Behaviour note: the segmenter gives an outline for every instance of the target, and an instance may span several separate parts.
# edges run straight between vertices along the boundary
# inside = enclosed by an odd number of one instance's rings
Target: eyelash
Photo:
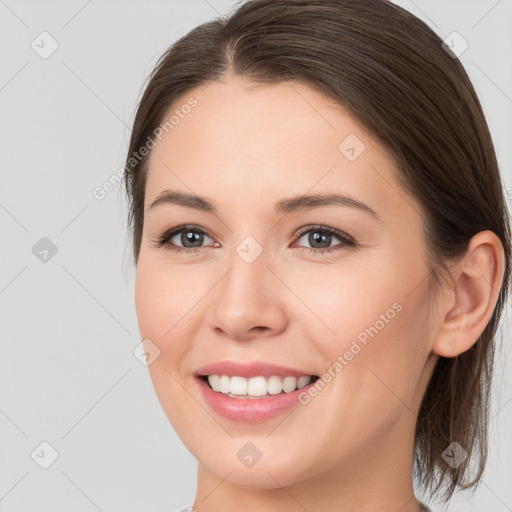
[[[299,247],[300,250],[309,252],[307,254],[324,254],[351,247],[356,247],[356,242],[348,235],[338,230],[323,226],[318,225],[316,226],[309,226],[305,229],[302,229],[295,233],[294,237],[294,241],[300,239],[303,235],[312,231],[320,232],[326,234],[332,235],[341,240],[343,246],[339,248],[339,244],[329,248],[321,249],[315,248]],[[158,248],[163,248],[173,251],[177,253],[182,252],[197,252],[205,247],[186,248],[170,244],[169,240],[177,234],[184,232],[193,232],[205,235],[213,239],[207,232],[198,226],[192,225],[185,225],[171,229],[153,241],[153,245]]]

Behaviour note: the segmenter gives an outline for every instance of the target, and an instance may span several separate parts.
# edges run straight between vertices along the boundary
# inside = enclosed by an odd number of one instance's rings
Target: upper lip
[[[314,376],[312,372],[295,369],[258,361],[251,362],[220,361],[207,364],[198,369],[194,374],[198,377],[209,375],[218,375],[239,376],[247,378],[259,376],[293,376],[297,377],[304,376]]]

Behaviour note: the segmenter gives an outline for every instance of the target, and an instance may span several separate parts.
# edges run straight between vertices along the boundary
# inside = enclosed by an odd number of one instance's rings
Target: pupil
[[[186,235],[186,239],[185,241],[194,243],[198,246],[201,246],[202,240],[202,233],[191,232],[187,232]],[[182,244],[186,246],[183,239],[182,240]]]
[[[326,239],[330,242],[329,238],[330,239],[331,235],[327,234],[321,234],[318,232],[312,232],[309,238],[310,238],[309,243],[313,246],[311,247],[318,248],[314,245],[322,242],[322,238],[324,243],[325,243]],[[328,242],[327,247],[330,245]],[[324,248],[326,247],[322,247],[320,248]]]

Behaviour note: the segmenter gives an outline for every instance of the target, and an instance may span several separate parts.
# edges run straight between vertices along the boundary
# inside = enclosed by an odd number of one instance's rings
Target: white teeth
[[[208,377],[208,381],[213,390],[218,392],[219,390],[220,392],[220,377],[217,375],[212,375]]]
[[[247,395],[248,385],[247,379],[237,376],[233,376],[230,380],[230,391],[232,394],[243,395]]]
[[[278,376],[270,376],[267,382],[267,389],[268,393],[272,395],[281,393],[282,391],[282,379]]]
[[[219,391],[223,393],[229,393],[230,391],[230,377],[224,375],[219,378],[220,379],[219,384]]]
[[[235,398],[254,398],[283,393],[289,393],[302,388],[309,384],[312,378],[311,376],[303,376],[299,377],[289,376],[284,377],[276,376],[265,377],[261,376],[253,377],[248,379],[239,376],[215,375],[210,375],[207,380],[213,390]]]
[[[311,377],[304,376],[297,378],[297,388],[300,389],[304,387],[310,383],[311,381]]]
[[[297,382],[297,378],[292,376],[287,376],[283,381],[283,390],[286,394],[287,393],[294,391],[296,388]]]
[[[264,376],[259,376],[257,377],[253,377],[249,379],[247,389],[247,394],[253,396],[263,396],[267,394],[267,382]],[[242,394],[241,392],[237,394]]]

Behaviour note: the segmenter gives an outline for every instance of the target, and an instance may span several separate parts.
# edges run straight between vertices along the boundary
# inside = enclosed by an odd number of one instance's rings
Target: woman
[[[415,474],[424,491],[448,501],[456,490],[477,486],[485,466],[487,451],[487,412],[496,330],[509,288],[510,262],[509,222],[496,156],[481,106],[464,68],[434,32],[408,12],[384,0],[252,0],[227,17],[200,25],[178,41],[161,57],[144,91],[134,123],[125,172],[136,273],[136,308],[141,335],[156,356],[149,366],[157,396],[174,429],[199,463],[194,511],[211,512],[228,510],[267,511],[429,511],[415,496],[412,479]]]

